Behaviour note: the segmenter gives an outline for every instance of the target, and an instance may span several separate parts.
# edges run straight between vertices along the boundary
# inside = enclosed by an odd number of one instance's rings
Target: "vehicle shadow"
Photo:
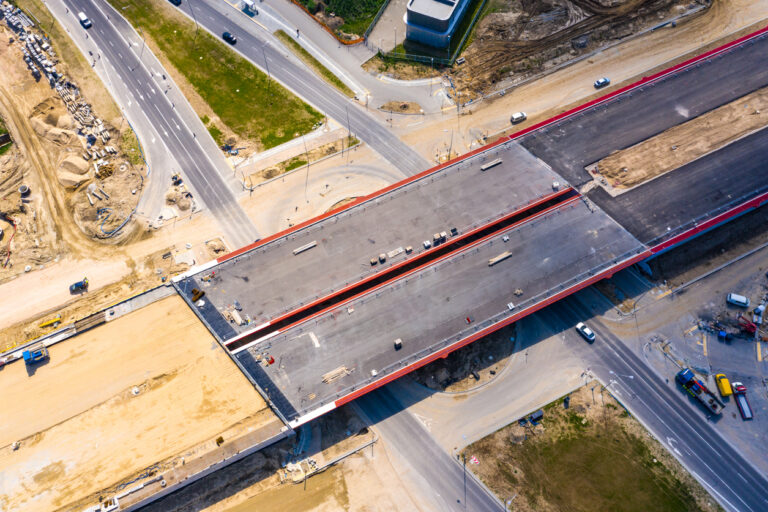
[[[31,364],[25,364],[25,369],[28,376],[30,377],[34,376],[37,371],[44,366],[48,365],[50,362],[50,357],[46,356],[44,359],[34,362]]]

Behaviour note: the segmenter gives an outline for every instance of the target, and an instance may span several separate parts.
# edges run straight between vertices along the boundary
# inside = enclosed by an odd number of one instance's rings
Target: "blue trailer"
[[[21,353],[25,364],[30,365],[34,364],[48,357],[49,354],[47,349],[44,344],[40,343],[29,347]]]

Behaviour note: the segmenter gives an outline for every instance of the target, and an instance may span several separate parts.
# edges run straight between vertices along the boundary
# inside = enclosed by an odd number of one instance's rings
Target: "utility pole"
[[[307,203],[309,203],[307,190],[308,188],[309,164],[310,164],[309,159],[307,147],[305,137],[303,134],[302,137],[305,149],[305,153],[307,160],[306,174],[305,181],[305,199]]]
[[[197,22],[193,7],[192,6],[191,0],[188,0],[189,9],[194,21],[196,29],[195,31],[195,35],[193,41],[193,49],[196,49],[196,41],[198,34],[199,30],[199,26]]]
[[[269,96],[270,90],[271,75],[270,73],[268,65],[268,60],[265,51],[264,46],[262,46],[262,50],[265,62],[265,66],[268,74],[268,77],[267,92]]]
[[[141,28],[142,27],[137,27],[138,30],[141,35],[142,39],[142,46],[140,51],[139,60],[140,62],[141,60],[143,55],[143,51],[145,46],[145,37]]]

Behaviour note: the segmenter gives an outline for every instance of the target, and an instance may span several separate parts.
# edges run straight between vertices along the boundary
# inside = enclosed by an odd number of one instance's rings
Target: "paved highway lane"
[[[618,338],[611,333],[597,318],[593,318],[588,306],[584,304],[576,296],[565,299],[547,309],[570,326],[587,318],[590,327],[596,332],[597,338],[586,355],[591,371],[605,383],[608,388],[705,487],[727,511],[758,512],[768,510],[768,480],[719,434],[715,425],[708,419],[704,409],[694,408],[683,391],[675,387],[673,375],[660,377]],[[574,332],[570,332],[574,343],[585,343]]]
[[[188,16],[193,12],[198,23],[218,38],[227,30],[239,38],[233,48],[263,70],[268,67],[272,77],[283,84],[289,89],[341,124],[346,126],[348,118],[351,132],[409,177],[432,166],[429,162],[390,132],[383,124],[359,105],[340,93],[291,56],[272,35],[238,13],[222,6],[220,0],[195,0],[182,3],[181,11]]]
[[[176,159],[199,200],[203,202],[220,224],[229,244],[233,247],[243,246],[260,238],[256,228],[239,205],[233,193],[224,181],[211,160],[197,142],[195,133],[187,127],[172,104],[155,83],[150,73],[139,60],[136,54],[107,16],[107,7],[91,0],[62,0],[69,9],[69,15],[82,11],[93,21],[93,27],[86,32],[100,46],[102,58],[106,59],[120,78],[132,93],[132,101],[138,103],[153,126],[164,138],[165,145]],[[118,102],[126,99],[116,98]]]
[[[382,387],[360,398],[355,402],[371,423],[376,426],[382,437],[390,443],[424,480],[429,485],[429,491],[424,495],[432,496],[438,510],[464,512],[469,511],[480,512],[502,511],[504,506],[469,474],[469,470],[452,460],[450,455],[441,448],[426,429],[401,404],[388,387]]]

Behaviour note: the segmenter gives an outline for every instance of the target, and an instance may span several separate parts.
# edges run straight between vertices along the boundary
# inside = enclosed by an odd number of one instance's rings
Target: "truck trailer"
[[[753,420],[753,413],[746,396],[746,387],[740,382],[733,382],[732,387],[736,403],[743,420]]]
[[[686,368],[679,371],[676,376],[676,381],[692,396],[698,401],[710,412],[716,415],[721,414],[724,408],[724,404],[717,398],[717,396],[708,389],[701,380],[697,379],[695,375],[691,369]]]

